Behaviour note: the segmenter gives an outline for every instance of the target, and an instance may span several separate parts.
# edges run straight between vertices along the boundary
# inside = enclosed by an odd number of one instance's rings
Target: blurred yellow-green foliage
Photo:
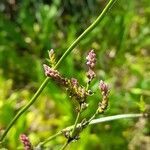
[[[22,1],[16,0],[1,0],[0,3],[0,135],[11,120],[20,109],[29,101],[44,79],[42,64],[46,62],[47,54],[47,50],[53,48],[55,51],[58,59],[70,45],[94,20],[102,10],[108,1],[104,0],[47,0],[26,0]],[[139,104],[149,107],[150,103],[150,5],[149,0],[131,0],[127,2],[126,0],[118,0],[117,2],[94,31],[87,36],[64,61],[59,68],[60,72],[67,77],[75,77],[84,85],[86,79],[85,74],[86,70],[85,63],[85,57],[88,50],[95,49],[97,56],[97,76],[91,87],[96,94],[89,99],[90,106],[83,116],[89,117],[95,110],[100,99],[99,92],[97,88],[99,80],[103,79],[108,82],[111,88],[111,92],[109,108],[103,116],[128,113],[140,113]],[[8,150],[22,149],[22,145],[18,138],[21,133],[26,133],[29,137],[34,145],[38,144],[41,141],[65,127],[73,124],[76,114],[74,110],[74,105],[66,94],[51,80],[45,89],[37,100],[23,116],[19,119],[15,125],[10,131],[3,145]],[[147,150],[150,145],[150,124],[137,119],[128,119],[99,124],[88,127],[81,135],[81,139],[77,142],[71,144],[68,148],[72,150],[100,149],[105,150]],[[65,141],[65,137],[61,136],[49,143],[49,147],[55,150],[59,149]]]

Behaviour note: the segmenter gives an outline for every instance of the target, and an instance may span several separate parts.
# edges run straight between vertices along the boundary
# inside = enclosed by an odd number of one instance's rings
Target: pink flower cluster
[[[20,139],[24,146],[24,150],[33,150],[33,149],[28,137],[24,134],[21,134],[20,137]]]
[[[102,96],[102,100],[99,104],[99,108],[98,109],[99,113],[103,113],[106,109],[108,105],[108,103],[109,97],[108,99],[109,93],[109,88],[107,84],[103,81],[101,80],[99,84],[99,89],[101,90]]]
[[[106,95],[105,96],[108,94],[109,90],[108,86],[105,82],[101,80],[99,84],[99,87],[102,93],[102,95]]]
[[[54,70],[54,69],[49,67],[48,65],[44,64],[43,67],[44,67],[45,75],[49,77],[55,78],[55,79],[60,77],[60,73],[56,70]]]
[[[87,62],[88,63],[86,63],[89,68],[92,69],[95,67],[96,61],[96,55],[94,51],[95,50],[91,50],[88,54],[86,58]]]
[[[88,77],[90,83],[91,81],[96,75],[94,71],[93,70],[95,66],[96,62],[96,55],[94,51],[95,50],[91,50],[88,54],[86,58],[87,62],[86,63],[88,67],[87,77]]]

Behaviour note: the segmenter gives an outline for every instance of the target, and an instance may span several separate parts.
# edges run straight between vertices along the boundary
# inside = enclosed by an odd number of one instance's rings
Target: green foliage
[[[16,1],[13,3],[4,0],[0,2],[0,134],[1,134],[15,114],[26,104],[40,85],[44,78],[42,63],[46,61],[47,55],[47,50],[53,48],[59,58],[73,41],[97,16],[105,5],[106,1],[89,1],[69,0],[64,3],[59,0],[50,1],[34,0]],[[91,88],[95,91],[99,80],[103,79],[110,84],[111,90],[110,102],[108,110],[104,115],[110,115],[128,113],[132,112],[145,111],[146,106],[150,105],[149,101],[150,91],[150,64],[149,60],[150,34],[149,26],[150,14],[149,0],[138,1],[134,0],[133,1],[119,0],[114,7],[107,15],[98,27],[85,38],[81,43],[61,65],[59,69],[64,76],[73,76],[79,79],[80,83],[84,83],[86,70],[84,57],[89,49],[94,48],[97,54],[97,81],[95,80]],[[7,149],[23,149],[18,139],[20,133],[27,133],[33,144],[37,144],[41,141],[65,127],[73,124],[76,113],[72,112],[74,105],[66,94],[52,81],[50,81],[47,88],[40,96],[37,101],[17,122],[10,132],[6,140],[3,144]],[[108,150],[113,149],[117,150],[122,149],[128,149],[128,146],[133,138],[133,129],[137,120],[121,120],[114,122],[104,123],[92,126],[84,131],[81,136],[81,140],[71,145],[70,149],[74,150],[77,146],[81,149],[103,149]],[[90,115],[95,109],[100,98],[97,90],[95,96],[89,98],[90,108],[84,115]],[[59,149],[66,138],[62,136],[47,144],[55,149]],[[146,127],[142,127],[146,132],[141,135],[145,137],[150,133],[148,129],[150,125],[147,123]]]
[[[143,96],[140,97],[140,101],[141,102],[137,103],[139,107],[141,112],[145,112],[146,110],[146,105],[143,99]]]

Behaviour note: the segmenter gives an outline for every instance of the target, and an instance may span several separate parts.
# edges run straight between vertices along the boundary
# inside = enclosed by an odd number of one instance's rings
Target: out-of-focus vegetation
[[[4,130],[10,121],[15,115],[19,109],[27,103],[44,79],[44,75],[42,65],[46,60],[47,54],[47,50],[53,48],[57,54],[58,59],[62,55],[75,38],[85,30],[94,20],[102,10],[108,1],[104,0],[55,0],[51,1],[45,0],[26,0],[22,1],[14,0],[1,0],[0,3],[0,133]],[[108,109],[104,116],[127,113],[140,112],[140,107],[144,102],[149,108],[150,100],[150,9],[149,0],[132,0],[127,2],[126,0],[118,0],[117,2],[98,27],[86,37],[61,65],[59,69],[66,77],[76,77],[83,84],[86,79],[85,74],[85,61],[84,57],[91,48],[95,49],[97,56],[97,78],[92,85],[93,92],[95,90],[95,95],[89,99],[90,104],[90,108],[84,115],[90,115],[95,109],[100,99],[97,88],[99,80],[103,79],[110,84],[111,88],[110,104]],[[23,149],[18,138],[20,133],[26,133],[30,138],[32,143],[36,145],[41,141],[65,127],[73,124],[76,114],[73,109],[74,105],[66,94],[55,83],[51,81],[37,100],[35,104],[19,119],[8,135],[4,144],[7,149]],[[128,120],[130,119],[110,122],[92,126],[85,130],[81,135],[81,140],[71,144],[70,149],[74,150],[78,147],[79,150],[87,149],[118,150],[128,149],[133,150],[137,149],[142,150],[147,150],[150,145],[150,125],[144,120],[140,119]],[[54,149],[59,149],[65,141],[64,137],[60,136],[48,144]]]

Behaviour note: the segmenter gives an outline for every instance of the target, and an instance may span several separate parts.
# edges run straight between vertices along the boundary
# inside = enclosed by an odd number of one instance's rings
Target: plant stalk
[[[61,58],[59,60],[55,66],[56,68],[62,61],[62,59],[63,61],[65,57],[66,58],[69,53],[75,48],[77,44],[91,32],[101,21],[104,17],[108,11],[113,5],[117,0],[110,0],[103,10],[94,22],[80,35],[71,45],[65,52]]]
[[[121,115],[117,115],[105,117],[100,118],[91,120],[92,121],[88,124],[91,125],[98,124],[104,122],[106,122],[116,120],[123,119],[132,118],[136,118],[143,117],[145,116],[142,114],[119,114]],[[57,133],[53,136],[51,136],[44,141],[40,143],[42,143],[42,147],[43,146],[47,143],[51,141],[51,140],[60,135],[65,131],[72,131],[74,127],[74,125],[67,127],[63,129]],[[80,126],[80,122],[78,125],[77,123],[77,127]],[[146,117],[147,115],[147,114],[145,115]],[[56,134],[57,136],[55,136]],[[52,137],[54,138],[51,138]]]
[[[37,147],[41,147],[40,148],[42,147],[49,142],[58,136],[62,134],[62,132],[60,131],[55,134],[51,136],[45,140],[43,142],[39,143]]]
[[[20,111],[19,109],[19,111],[9,124],[6,129],[2,135],[0,139],[0,141],[4,141],[3,140],[9,131],[21,115],[28,110],[28,108],[32,105],[43,90],[47,84],[50,78],[47,77],[43,82],[37,91],[29,102],[30,103],[26,104],[23,108],[22,107]]]
[[[108,11],[113,5],[117,0],[110,0],[106,6],[96,20],[81,34],[71,45],[62,56],[58,61],[56,65],[55,64],[54,69],[56,69],[60,64],[71,52],[81,40],[89,34],[101,21],[104,17]],[[24,112],[26,112],[28,109],[36,100],[46,86],[49,80],[48,76],[43,82],[37,91],[28,103],[19,111],[9,124],[4,132],[0,138],[0,141],[4,141],[3,140],[9,131],[16,122]]]
[[[65,150],[65,149],[68,145],[69,144],[67,140],[60,150]]]
[[[78,123],[81,112],[81,109],[80,109],[77,115],[74,126],[73,127],[72,134],[71,132],[71,137],[73,137]]]

